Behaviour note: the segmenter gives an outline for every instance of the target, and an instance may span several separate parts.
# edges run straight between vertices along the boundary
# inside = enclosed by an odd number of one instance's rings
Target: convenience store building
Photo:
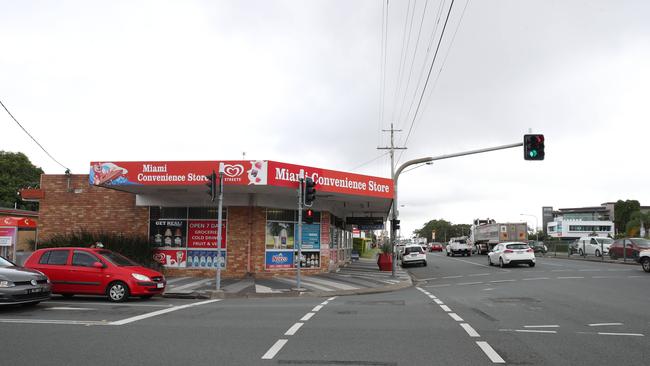
[[[109,232],[146,236],[155,249],[154,259],[162,265],[167,275],[213,276],[217,264],[217,203],[211,201],[207,191],[207,175],[219,170],[220,163],[224,163],[224,189],[221,255],[224,259],[222,276],[236,278],[251,275],[260,277],[294,274],[297,261],[298,178],[301,171],[316,182],[317,197],[312,208],[315,212],[313,224],[302,223],[302,267],[308,274],[329,271],[350,260],[353,229],[382,229],[392,202],[394,185],[390,179],[264,160],[242,161],[91,162],[89,175],[45,175],[41,177],[39,237],[44,240],[53,235],[81,231]]]

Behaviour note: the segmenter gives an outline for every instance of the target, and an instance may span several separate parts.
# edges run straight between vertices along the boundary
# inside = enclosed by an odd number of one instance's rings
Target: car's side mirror
[[[102,269],[106,266],[100,262],[94,262],[92,265],[92,267]]]

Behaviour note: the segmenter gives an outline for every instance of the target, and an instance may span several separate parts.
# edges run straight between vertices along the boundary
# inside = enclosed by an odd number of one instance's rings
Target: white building
[[[568,219],[562,216],[556,216],[554,221],[547,223],[547,232],[549,236],[557,238],[568,239],[575,239],[593,234],[604,237],[610,236],[614,237],[614,223],[611,221],[574,219]]]

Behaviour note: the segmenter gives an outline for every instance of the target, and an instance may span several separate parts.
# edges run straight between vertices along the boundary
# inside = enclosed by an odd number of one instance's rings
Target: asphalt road
[[[282,364],[307,365],[491,365],[494,361],[520,365],[647,365],[650,359],[649,275],[636,266],[540,258],[536,267],[500,268],[488,267],[485,256],[451,258],[437,254],[429,254],[429,266],[408,268],[418,281],[415,287],[389,293],[325,298],[289,298],[198,300],[169,299],[135,300],[118,305],[94,298],[55,299],[31,308],[20,307],[0,308],[1,365],[267,365]]]

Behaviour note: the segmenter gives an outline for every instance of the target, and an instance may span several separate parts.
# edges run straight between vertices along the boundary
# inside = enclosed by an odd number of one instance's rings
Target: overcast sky
[[[20,1],[0,0],[0,100],[54,157],[77,174],[87,174],[90,161],[242,159],[264,159],[390,177],[390,163],[386,155],[362,166],[386,152],[375,148],[389,144],[389,134],[380,131],[395,122],[397,146],[407,146],[399,161],[519,142],[528,130],[546,135],[546,159],[542,162],[524,161],[521,148],[440,161],[402,174],[399,183],[400,214],[404,236],[431,219],[443,218],[456,223],[469,223],[475,218],[536,222],[519,214],[536,215],[541,226],[541,206],[566,207],[591,206],[619,199],[636,199],[650,206],[650,164],[648,159],[650,123],[650,1],[543,0],[455,0],[418,116],[413,117],[451,0],[390,0],[385,18],[385,1]],[[63,173],[64,169],[42,152],[4,111],[0,109],[0,150],[23,152],[47,173]],[[385,68],[382,55],[382,28],[388,25]]]

